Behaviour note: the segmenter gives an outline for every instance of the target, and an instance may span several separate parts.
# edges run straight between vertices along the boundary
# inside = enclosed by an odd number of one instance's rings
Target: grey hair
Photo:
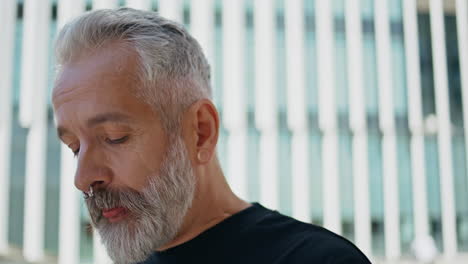
[[[198,42],[180,25],[170,20],[164,18],[154,12],[138,10],[127,8],[120,8],[115,10],[105,9],[88,12],[78,17],[64,26],[57,38],[55,51],[58,73],[62,66],[73,61],[77,58],[96,50],[112,42],[122,42],[128,44],[137,51],[139,67],[136,78],[140,81],[141,89],[137,89],[136,94],[139,98],[154,107],[166,131],[174,132],[178,131],[181,115],[185,109],[196,101],[203,98],[212,98],[210,75],[210,67]]]

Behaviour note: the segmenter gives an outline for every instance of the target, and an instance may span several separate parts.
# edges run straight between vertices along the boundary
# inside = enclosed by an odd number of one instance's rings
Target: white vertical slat
[[[375,15],[374,13],[377,56],[377,66],[379,97],[379,123],[382,134],[382,151],[384,203],[384,213],[385,249],[387,258],[392,259],[397,258],[401,255],[400,242],[400,237],[398,191],[397,160],[395,124],[394,118],[393,99],[393,88],[391,60],[391,46],[390,23],[388,11],[389,6],[387,0],[375,0]]]
[[[399,214],[398,188],[397,175],[396,150],[396,136],[388,131],[383,135],[382,142],[382,155],[383,165],[382,169],[383,173],[384,203],[384,210],[385,218],[384,216],[385,247],[386,257],[389,259],[396,259],[401,256],[400,237]]]
[[[421,77],[419,61],[419,46],[417,18],[417,4],[415,0],[405,0],[403,3],[405,51],[407,75],[408,105],[409,126],[411,133],[411,161],[413,182],[412,186],[413,190],[413,202],[415,234],[415,240],[429,236],[429,228],[426,183],[424,152],[424,129],[422,109]]]
[[[312,217],[310,204],[309,171],[308,165],[309,161],[309,155],[308,146],[309,142],[308,138],[309,132],[305,129],[292,130],[291,149],[291,156],[292,188],[292,209],[293,217],[304,222],[311,222]]]
[[[305,29],[303,0],[293,0],[285,2],[285,30],[286,52],[287,96],[288,108],[287,119],[288,125],[291,130],[302,130],[307,129],[306,89],[305,79]]]
[[[18,117],[20,125],[25,128],[30,126],[32,121],[33,107],[33,96],[30,95],[33,93],[33,87],[34,77],[30,75],[21,75],[21,83],[19,103],[19,113]],[[34,42],[35,34],[37,34],[37,30],[34,26],[36,22],[38,14],[35,14],[34,17],[25,17],[24,22],[22,56],[23,61],[27,59],[32,57],[33,53],[35,52],[31,46]],[[33,65],[29,63],[22,63],[21,67],[21,72],[34,73],[33,69]],[[27,3],[25,0],[24,7],[25,12],[31,12],[31,5],[34,5],[34,3]],[[28,45],[25,43],[32,43]]]
[[[109,257],[106,252],[106,250],[101,240],[101,238],[99,234],[96,230],[93,230],[93,237],[94,257],[94,263],[97,264],[111,264],[113,263],[111,259]]]
[[[337,114],[335,93],[334,70],[334,34],[332,1],[316,1],[316,9],[317,55],[317,59],[320,63],[320,67],[317,68],[318,74],[319,104],[319,126],[323,133],[322,148],[323,176],[324,212],[324,226],[332,231],[336,233],[341,233],[341,220],[339,196],[339,185],[338,166],[335,165],[338,158]]]
[[[278,182],[278,167],[277,169],[278,160],[277,156],[278,152],[278,133],[276,129],[270,130],[262,130],[261,132],[259,145],[260,145],[259,161],[260,175],[260,199],[261,203],[271,209],[278,210],[279,203]]]
[[[346,22],[347,56],[347,66],[349,85],[350,127],[353,134],[352,145],[353,177],[354,181],[355,237],[355,241],[358,247],[368,256],[371,252],[371,227],[369,193],[368,158],[367,151],[367,128],[365,98],[363,75],[363,53],[361,17],[361,7],[360,0],[354,1],[346,1]]]
[[[15,0],[0,1],[0,33],[0,46],[0,115],[0,173],[0,255],[6,255],[9,249],[8,240],[9,213],[10,175],[11,142],[12,116],[12,108],[13,70],[14,38],[15,34],[16,12],[17,6]]]
[[[166,18],[175,21],[179,23],[183,23],[183,1],[181,0],[160,0],[159,2],[159,6],[158,10],[161,15]]]
[[[352,143],[353,155],[354,196],[354,205],[355,211],[354,213],[355,241],[357,245],[367,256],[371,256],[372,244],[371,222],[370,209],[369,186],[368,163],[368,139],[367,134],[364,130],[359,132],[355,132]]]
[[[214,78],[217,78],[214,75],[215,71],[214,46],[215,19],[214,0],[192,0],[190,9],[191,13],[191,17],[190,26],[191,32],[194,37],[200,44],[207,59],[209,63],[211,68],[211,73],[212,93],[214,96]]]
[[[448,88],[447,63],[445,39],[444,18],[443,2],[439,0],[430,0],[430,18],[432,42],[432,50],[434,73],[435,100],[436,106],[438,130],[438,141],[441,202],[442,212],[442,228],[444,251],[445,257],[451,257],[455,255],[457,251],[455,207],[453,177],[452,156],[451,135],[452,137],[450,114]]]
[[[119,6],[119,1],[117,0],[93,0],[93,10],[100,9],[111,8],[115,8]]]
[[[468,47],[468,2],[465,0],[457,0],[456,4],[457,14],[457,20],[458,46],[460,66],[461,89],[462,93],[463,105],[463,111],[465,131],[465,149],[468,149],[468,84],[468,75],[466,74],[468,71],[468,51],[466,47]],[[465,164],[468,164],[468,155],[466,155],[467,160]]]
[[[84,0],[60,0],[56,3],[58,4],[57,27],[59,31],[67,22],[68,22],[75,17],[81,14],[85,11],[85,4],[86,4]]]
[[[80,210],[78,192],[74,187],[74,175],[76,168],[76,162],[71,151],[66,145],[62,144],[61,149],[60,195],[59,233],[58,254],[58,264],[75,264],[79,263],[80,233]],[[57,17],[59,30],[68,22],[85,11],[85,0],[62,0],[58,2],[58,13]]]
[[[152,1],[150,0],[126,0],[126,6],[129,7],[142,10],[151,10],[152,6]]]
[[[23,253],[26,260],[31,262],[40,261],[44,255],[44,237],[45,183],[47,112],[48,63],[50,16],[51,6],[47,3],[31,0],[24,1],[24,15],[23,50],[21,78],[21,91],[24,99],[26,97],[33,98],[28,101],[21,101],[21,104],[30,103],[31,105],[27,112],[22,112],[29,117],[26,123],[22,124],[29,126],[26,149],[25,205],[24,208],[24,238]]]
[[[92,4],[92,8],[93,10],[102,9],[108,9],[117,8],[118,6],[118,0],[93,0]]]
[[[260,201],[269,208],[278,209],[278,177],[276,165],[278,164],[277,154],[278,142],[276,97],[275,80],[275,10],[273,1],[267,0],[256,0],[254,3],[254,20],[255,42],[255,91],[256,95],[255,110],[256,126],[260,133],[260,151],[259,155],[260,161]]]
[[[223,34],[223,100],[224,104],[223,109],[223,115],[224,125],[229,132],[228,143],[228,179],[236,194],[245,200],[247,197],[247,169],[246,165],[247,143],[247,127],[245,77],[244,71],[245,33],[244,1],[223,0],[223,31],[227,34]]]
[[[287,112],[288,128],[292,131],[291,150],[292,186],[292,213],[294,217],[302,221],[307,222],[311,222],[311,214],[309,198],[309,187],[308,162],[309,158],[307,137],[308,132],[305,85],[305,60],[304,62],[305,51],[304,42],[305,44],[304,13],[303,0],[290,0],[285,2],[285,22],[286,54],[287,101]]]
[[[69,148],[62,144],[61,149],[61,171],[60,194],[59,237],[58,264],[75,264],[79,263],[80,251],[79,253],[80,243],[80,209],[78,192],[74,187],[74,172],[76,169],[76,163],[73,154]]]

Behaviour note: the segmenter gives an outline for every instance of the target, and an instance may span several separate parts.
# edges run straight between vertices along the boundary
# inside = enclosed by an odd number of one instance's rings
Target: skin
[[[134,96],[135,82],[135,70],[137,66],[137,55],[135,51],[122,43],[117,42],[106,45],[97,51],[86,54],[65,65],[57,79],[52,98],[57,127],[60,139],[76,154],[77,166],[75,177],[75,187],[86,193],[92,184],[93,188],[132,189],[140,192],[148,181],[148,176],[158,170],[168,144],[168,136],[165,132],[157,115],[150,106]],[[230,216],[251,205],[237,197],[228,186],[215,153],[219,130],[219,115],[213,103],[207,99],[202,99],[190,106],[182,116],[182,136],[187,148],[197,182],[193,204],[184,218],[182,226],[177,236],[166,245],[154,250],[164,250],[181,244],[191,239]]]

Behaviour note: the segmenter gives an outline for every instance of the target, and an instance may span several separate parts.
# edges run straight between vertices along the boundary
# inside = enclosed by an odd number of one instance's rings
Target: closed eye
[[[123,136],[123,137],[115,139],[106,138],[106,140],[105,138],[106,143],[111,144],[120,144],[124,143],[128,140],[129,136]]]

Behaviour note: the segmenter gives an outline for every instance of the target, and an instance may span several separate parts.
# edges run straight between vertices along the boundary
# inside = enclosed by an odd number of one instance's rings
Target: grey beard
[[[117,191],[109,190],[96,191],[94,197],[86,200],[93,227],[98,231],[110,257],[114,262],[119,264],[136,263],[146,260],[155,250],[172,241],[180,230],[184,217],[191,206],[194,195],[196,182],[192,166],[184,143],[180,136],[170,141],[167,153],[161,165],[159,173],[150,176],[148,184],[141,192],[126,189]],[[128,211],[129,215],[121,221],[113,223],[102,217],[102,208],[125,207]]]

